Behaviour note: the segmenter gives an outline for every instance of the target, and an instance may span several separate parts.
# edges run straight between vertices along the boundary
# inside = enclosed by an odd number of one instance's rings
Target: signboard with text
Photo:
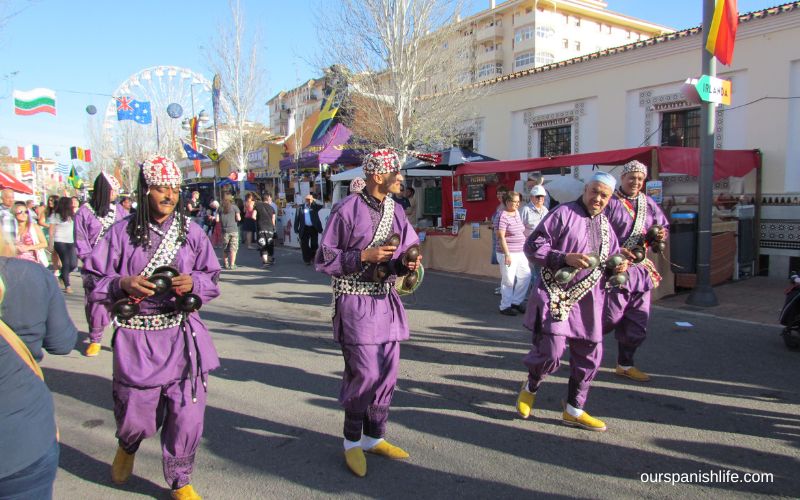
[[[731,81],[725,80],[707,75],[702,75],[695,85],[700,99],[707,102],[730,105],[731,101]]]

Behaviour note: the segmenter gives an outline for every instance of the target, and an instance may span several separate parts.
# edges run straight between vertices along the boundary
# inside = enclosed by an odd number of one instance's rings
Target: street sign
[[[721,79],[707,75],[702,75],[697,82],[696,87],[699,96],[703,101],[722,104],[729,105],[731,101],[731,81]]]
[[[219,154],[216,149],[211,149],[207,154],[208,158],[212,160],[213,161],[217,161],[219,158]]]

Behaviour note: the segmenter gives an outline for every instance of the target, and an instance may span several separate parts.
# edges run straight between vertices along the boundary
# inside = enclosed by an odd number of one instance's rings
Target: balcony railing
[[[476,64],[479,65],[492,62],[501,61],[503,60],[503,48],[487,51],[481,50],[476,52]]]
[[[476,33],[476,41],[479,42],[486,40],[490,40],[500,38],[503,36],[503,31],[502,26],[494,25],[479,29]]]

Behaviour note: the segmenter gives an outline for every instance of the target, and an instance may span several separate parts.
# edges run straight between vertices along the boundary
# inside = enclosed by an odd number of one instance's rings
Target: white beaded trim
[[[94,211],[90,204],[86,203],[86,207],[93,216],[100,222],[101,226],[101,230],[92,245],[95,246],[100,240],[106,232],[116,220],[116,211],[117,207],[116,204],[112,204],[109,206],[109,210],[105,217],[98,217]]]
[[[137,315],[127,320],[121,320],[115,317],[115,322],[118,327],[129,329],[149,331],[162,330],[175,327],[179,325],[183,319],[183,314],[180,310],[167,313],[151,315]]]

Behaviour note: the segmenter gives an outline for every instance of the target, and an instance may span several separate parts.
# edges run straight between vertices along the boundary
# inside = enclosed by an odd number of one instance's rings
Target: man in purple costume
[[[586,186],[582,197],[576,201],[562,204],[548,214],[526,241],[524,251],[529,260],[542,267],[541,278],[529,298],[524,326],[533,332],[532,348],[523,360],[529,372],[517,399],[516,409],[521,417],[528,418],[535,401],[536,393],[545,377],[559,369],[561,356],[569,344],[570,353],[570,374],[567,400],[561,417],[564,424],[594,431],[606,431],[606,425],[583,410],[591,384],[599,368],[602,357],[602,309],[607,288],[603,274],[604,264],[594,267],[590,263],[592,254],[602,262],[618,251],[619,245],[603,211],[612,195],[616,182],[613,176],[603,172],[596,172]],[[560,285],[554,278],[556,272],[567,265],[580,270],[567,285]],[[628,265],[626,260],[616,268],[616,272],[624,272]]]
[[[615,288],[608,294],[604,319],[604,334],[614,330],[618,344],[618,359],[615,374],[640,382],[650,381],[650,376],[634,366],[634,353],[645,339],[650,309],[650,291],[659,285],[661,278],[652,261],[646,259],[642,262],[631,266],[629,270],[629,280],[624,287]],[[629,249],[638,246],[645,248],[644,236],[651,226],[658,224],[664,228],[659,232],[658,239],[662,240],[666,239],[669,222],[656,202],[642,191],[647,174],[647,166],[635,160],[624,165],[619,188],[610,202],[606,211],[610,224],[622,246]]]
[[[119,181],[114,177],[102,172],[95,180],[92,195],[89,203],[82,205],[75,216],[75,246],[78,257],[85,263],[91,254],[94,247],[103,237],[111,225],[128,215],[128,211],[115,203],[120,187]],[[89,331],[90,343],[86,350],[85,355],[91,357],[97,356],[100,352],[104,328],[110,323],[110,314],[105,304],[91,303],[88,299],[88,291],[85,295],[85,310]]]
[[[404,307],[393,284],[397,278],[417,269],[422,257],[403,266],[401,257],[409,247],[418,244],[418,237],[407,220],[402,207],[394,202],[390,194],[398,194],[404,177],[399,173],[400,163],[395,150],[381,149],[368,154],[363,167],[367,185],[362,191],[353,193],[332,208],[315,261],[316,269],[332,276],[334,299],[333,322],[334,339],[341,345],[345,366],[339,400],[345,410],[344,429],[345,461],[350,470],[360,478],[367,474],[365,451],[395,459],[408,458],[407,452],[383,440],[391,401],[397,378],[401,342],[410,338]],[[388,263],[389,275],[384,281],[377,278],[375,272],[377,263]],[[391,234],[400,235],[399,245],[389,244]]]
[[[202,436],[208,372],[219,366],[219,361],[208,330],[196,312],[184,313],[176,308],[176,295],[195,294],[205,303],[220,295],[217,283],[220,267],[208,237],[199,226],[186,216],[180,198],[181,172],[171,159],[156,156],[142,164],[137,192],[137,213],[114,225],[95,248],[85,267],[90,300],[109,306],[126,297],[141,299],[139,313],[127,320],[117,318],[113,340],[113,396],[119,446],[112,467],[112,482],[124,484],[132,473],[135,454],[142,440],[155,434],[163,424],[161,436],[164,475],[175,499],[199,499],[190,482],[197,447]],[[155,285],[146,279],[160,266],[172,266],[181,273],[172,279],[172,292],[155,296]]]

